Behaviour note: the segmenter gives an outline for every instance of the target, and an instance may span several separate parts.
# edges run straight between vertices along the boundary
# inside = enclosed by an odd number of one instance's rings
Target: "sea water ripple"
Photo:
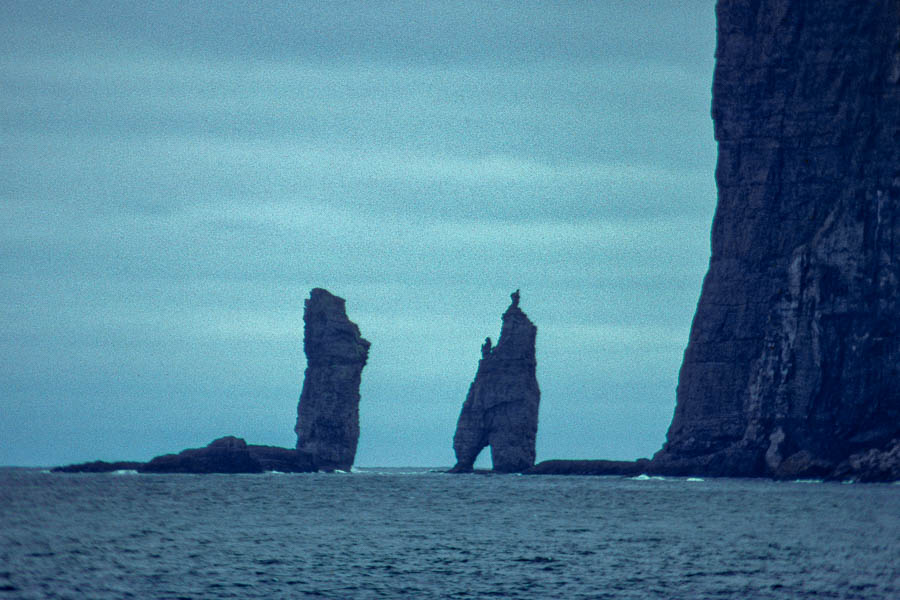
[[[36,470],[0,469],[0,599],[97,598],[211,599],[216,598],[636,598],[863,598],[900,598],[900,490],[899,486],[779,483],[765,481],[449,475],[419,470],[366,470],[340,475],[204,475],[52,474]]]

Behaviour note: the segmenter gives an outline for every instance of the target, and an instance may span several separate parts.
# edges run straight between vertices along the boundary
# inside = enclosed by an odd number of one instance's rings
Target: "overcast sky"
[[[234,434],[255,443],[291,446],[303,374],[302,309],[312,287],[323,287],[347,300],[348,315],[372,344],[361,387],[359,466],[450,466],[455,424],[487,335],[496,340],[511,291],[521,288],[521,306],[537,326],[538,381],[542,390],[537,459],[650,457],[662,444],[674,407],[677,375],[709,255],[709,232],[716,196],[710,98],[715,38],[714,0],[520,3],[464,2],[257,3],[243,2],[27,2],[0,2],[0,395],[0,465],[47,465],[99,459],[146,459]]]

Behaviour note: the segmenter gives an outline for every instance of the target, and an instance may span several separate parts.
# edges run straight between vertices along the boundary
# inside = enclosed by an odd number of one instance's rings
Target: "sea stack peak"
[[[510,295],[512,302],[503,315],[501,333],[495,346],[488,337],[480,350],[482,354],[474,381],[470,387],[459,418],[453,444],[457,460],[454,472],[470,472],[478,455],[486,446],[490,446],[494,472],[523,472],[534,465],[540,391],[536,377],[536,362],[535,345],[537,328],[519,307],[519,290]]]
[[[298,450],[313,457],[314,462],[320,470],[350,470],[354,462],[359,434],[359,410],[361,373],[367,361],[370,343],[362,338],[358,326],[346,316],[345,300],[321,288],[314,288],[305,302],[304,317],[304,349],[307,359],[307,366],[298,407],[298,417],[295,429]]]

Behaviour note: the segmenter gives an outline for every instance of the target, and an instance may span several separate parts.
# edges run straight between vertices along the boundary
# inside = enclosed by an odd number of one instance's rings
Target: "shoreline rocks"
[[[230,436],[226,436],[215,440],[203,448],[193,448],[184,450],[176,454],[168,454],[155,457],[137,470],[143,473],[258,473],[263,472],[261,465],[251,456],[246,443],[243,439]]]

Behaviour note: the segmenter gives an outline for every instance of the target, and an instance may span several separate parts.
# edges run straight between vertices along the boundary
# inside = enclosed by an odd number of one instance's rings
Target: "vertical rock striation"
[[[534,465],[540,391],[536,377],[535,339],[537,329],[519,307],[519,292],[512,293],[512,303],[503,315],[501,332],[498,344],[492,348],[490,337],[484,344],[475,379],[470,387],[459,417],[453,443],[457,461],[454,472],[470,472],[478,455],[486,446],[490,445],[493,469],[498,472],[522,472]]]
[[[656,472],[778,477],[854,475],[854,465],[874,464],[889,473],[900,433],[900,160],[900,1],[720,0],[717,5],[718,35],[712,109],[719,151],[716,175],[719,197],[712,233],[712,253],[680,374],[675,414],[664,445],[651,464]]]
[[[311,291],[310,298],[305,301],[304,322],[304,350],[308,362],[298,408],[298,417],[295,429],[298,437],[297,450],[312,456],[317,468],[324,470],[349,470],[354,461],[359,435],[359,389],[362,370],[367,360],[370,343],[361,337],[358,327],[346,317],[345,301],[323,289],[317,288]]]

